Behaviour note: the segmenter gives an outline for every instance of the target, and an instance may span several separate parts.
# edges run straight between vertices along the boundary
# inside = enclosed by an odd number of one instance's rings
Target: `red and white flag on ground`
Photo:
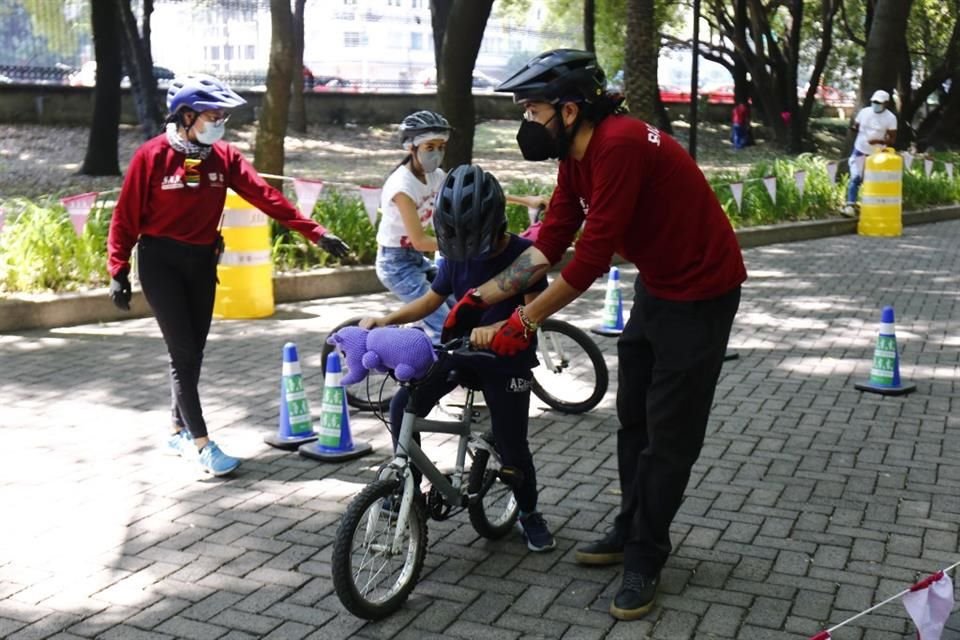
[[[770,176],[762,178],[764,185],[770,196],[772,201],[776,204],[776,197],[777,185],[775,176]]]
[[[924,159],[924,169],[926,177],[930,178],[933,168],[934,164],[934,160],[930,159]]]
[[[297,204],[302,214],[307,217],[311,217],[314,208],[321,192],[324,184],[322,180],[313,180],[294,178],[294,188],[297,198]]]
[[[832,161],[828,162],[826,167],[829,178],[832,186],[836,181],[836,177],[838,166],[838,162]]]
[[[376,227],[376,222],[377,214],[380,203],[382,189],[377,187],[369,186],[360,186],[360,194],[369,219],[372,226]]]
[[[799,170],[795,172],[795,183],[798,190],[800,196],[803,196],[807,174],[806,170]]]
[[[918,640],[939,640],[952,610],[954,601],[952,580],[947,573],[939,571],[912,586],[909,592],[902,597],[905,608],[917,627],[917,634]]]
[[[82,234],[91,209],[96,201],[99,194],[98,192],[89,192],[82,194],[61,198],[62,205],[66,208],[74,228],[78,236]]]
[[[743,182],[730,183],[730,188],[739,211],[742,210]]]
[[[821,632],[811,637],[809,640],[831,640],[832,637],[828,631],[821,631]]]

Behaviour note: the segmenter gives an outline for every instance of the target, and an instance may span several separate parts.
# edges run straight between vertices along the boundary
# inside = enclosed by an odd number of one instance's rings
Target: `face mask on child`
[[[437,170],[442,164],[444,157],[444,150],[439,149],[434,151],[418,150],[417,153],[417,157],[424,173],[431,173]]]
[[[195,134],[197,142],[208,146],[213,144],[223,138],[225,131],[225,122],[214,123],[207,121],[203,123],[203,130],[197,130]]]

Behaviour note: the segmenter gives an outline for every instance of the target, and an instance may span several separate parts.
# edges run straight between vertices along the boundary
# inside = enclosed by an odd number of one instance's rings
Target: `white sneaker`
[[[186,428],[178,432],[170,435],[166,442],[168,452],[179,455],[182,457],[196,457],[197,450],[192,436]]]
[[[848,203],[842,211],[842,215],[849,218],[856,218],[857,214],[856,205]]]

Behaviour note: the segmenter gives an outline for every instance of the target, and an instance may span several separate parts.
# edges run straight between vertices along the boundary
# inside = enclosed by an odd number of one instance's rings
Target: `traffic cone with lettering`
[[[294,450],[303,444],[316,440],[317,434],[313,431],[308,400],[307,401],[296,345],[291,342],[284,344],[280,396],[280,413],[278,430],[275,435],[266,436],[264,440],[267,444],[284,450]]]
[[[319,436],[316,442],[305,444],[299,447],[299,455],[316,460],[337,462],[353,459],[373,452],[370,443],[354,443],[351,437],[345,390],[342,384],[342,371],[339,354],[336,350],[328,354],[323,395],[323,401]]]
[[[624,327],[622,294],[620,288],[620,276],[618,267],[610,267],[606,290],[603,321],[601,325],[593,328],[592,331],[598,335],[614,337],[619,336],[622,332]]]
[[[904,384],[900,377],[899,364],[899,355],[896,342],[894,323],[894,310],[892,306],[887,306],[882,309],[881,323],[874,354],[869,381],[855,384],[855,388],[862,391],[878,393],[884,395],[904,395],[916,390],[916,386],[912,384]]]

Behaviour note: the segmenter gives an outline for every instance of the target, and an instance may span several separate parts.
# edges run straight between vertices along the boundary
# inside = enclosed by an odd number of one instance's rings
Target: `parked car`
[[[665,103],[690,103],[690,95],[689,91],[677,86],[670,86],[660,85],[659,89],[661,101]]]
[[[95,60],[83,63],[79,70],[69,76],[68,84],[72,86],[78,86],[93,87],[96,83],[96,74],[97,64]],[[154,65],[153,70],[154,77],[157,81],[157,85],[159,89],[164,89],[168,88],[170,83],[176,76],[175,72],[165,67]],[[130,88],[130,80],[128,75],[124,75],[121,80],[121,88]]]
[[[356,92],[360,89],[350,81],[338,76],[315,76],[313,92]]]
[[[709,104],[729,104],[731,105],[735,103],[735,93],[733,84],[719,85],[710,88],[706,88],[701,92],[701,96],[706,97]]]
[[[479,70],[473,70],[472,86],[474,91],[483,92],[492,92],[500,83],[500,81]],[[436,70],[432,68],[421,71],[415,78],[413,90],[427,90],[434,91],[436,88]]]

